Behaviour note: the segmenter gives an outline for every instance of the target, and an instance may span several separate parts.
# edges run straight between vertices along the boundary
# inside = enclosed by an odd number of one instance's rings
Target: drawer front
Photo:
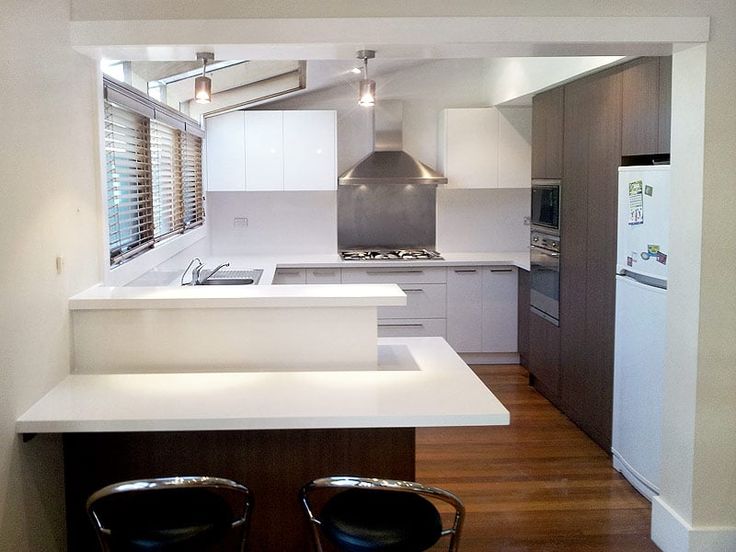
[[[420,284],[412,283],[410,284],[398,284],[407,296],[407,304],[403,306],[378,307],[378,318],[444,318],[446,315],[446,284]]]
[[[446,338],[446,324],[444,319],[378,319],[378,337],[441,337]]]
[[[404,267],[346,268],[342,268],[342,283],[395,283],[399,284],[404,283],[418,284],[429,283],[446,283],[446,269],[443,267],[414,267]]]
[[[296,284],[306,284],[306,269],[285,269],[277,269],[273,281],[273,285]]]
[[[306,284],[341,284],[341,269],[337,268],[315,268],[306,270]]]

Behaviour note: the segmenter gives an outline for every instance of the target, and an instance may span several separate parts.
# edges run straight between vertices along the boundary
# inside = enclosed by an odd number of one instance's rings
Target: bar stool
[[[212,477],[181,477],[135,480],[112,484],[93,493],[87,501],[87,511],[104,552],[139,552],[148,551],[175,552],[244,551],[252,499],[247,487],[230,480]]]
[[[445,490],[405,481],[345,476],[335,476],[313,480],[302,488],[300,498],[313,531],[316,550],[322,552],[321,532],[341,550],[347,552],[422,552],[432,547],[441,537],[449,535],[448,552],[456,552],[465,511],[463,504],[457,496]],[[439,512],[433,503],[426,498],[436,499],[449,504],[455,509],[454,521],[451,527],[443,528]],[[340,491],[324,501],[317,515],[314,506],[313,493],[330,489]]]

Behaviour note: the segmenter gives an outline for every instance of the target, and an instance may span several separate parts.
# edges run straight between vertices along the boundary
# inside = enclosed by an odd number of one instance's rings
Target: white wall
[[[0,48],[4,53],[3,95],[6,106],[0,138],[0,175],[4,196],[0,206],[0,250],[4,262],[0,263],[0,286],[3,307],[0,311],[0,532],[0,550],[17,552],[65,550],[62,461],[60,439],[41,435],[25,445],[14,432],[15,419],[69,372],[70,330],[67,297],[99,281],[98,239],[102,231],[97,219],[97,136],[94,112],[96,103],[95,62],[74,52],[69,45],[69,0],[41,0],[32,2],[5,2],[0,23]],[[64,272],[56,274],[55,256],[64,256]]]
[[[336,193],[328,191],[308,192],[213,192],[207,194],[207,207],[211,254],[217,256],[252,254],[306,254],[335,253],[337,249]],[[232,220],[236,217],[244,217],[248,219],[247,227],[235,227]]]

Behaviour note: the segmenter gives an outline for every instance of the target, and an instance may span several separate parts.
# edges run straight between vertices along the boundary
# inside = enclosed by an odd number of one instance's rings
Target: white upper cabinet
[[[245,191],[245,134],[244,113],[240,110],[205,119],[206,133],[206,159],[207,191]]]
[[[440,138],[439,169],[448,179],[447,188],[496,188],[498,184],[498,163],[497,146],[499,118],[497,110],[492,108],[478,108],[476,109],[447,109],[443,111],[440,122]]]
[[[284,186],[284,169],[283,116],[281,111],[246,111],[245,116],[245,191],[265,191],[282,190]]]
[[[439,169],[448,179],[447,188],[529,188],[531,184],[531,107],[492,108],[470,108],[446,109],[441,114],[439,128]]]
[[[335,190],[337,185],[336,111],[238,111],[206,118],[206,156],[208,191],[270,191],[293,190]]]
[[[529,188],[531,184],[531,107],[504,107],[498,109],[499,117],[498,160],[498,187],[503,188]]]
[[[283,111],[284,163],[284,190],[335,190],[337,185],[336,134],[336,111]]]

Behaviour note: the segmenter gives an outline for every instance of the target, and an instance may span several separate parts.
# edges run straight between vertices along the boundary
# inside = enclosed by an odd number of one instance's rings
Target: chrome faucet
[[[197,256],[191,260],[187,267],[182,274],[180,281],[182,286],[187,285],[196,285],[197,280],[199,276],[199,272],[204,265],[201,260]],[[184,279],[196,261],[197,265],[191,270],[191,281],[187,284],[185,284]]]
[[[208,280],[214,276],[219,270],[225,267],[229,267],[231,263],[228,262],[221,264],[211,271],[207,276],[200,280],[200,275],[201,269],[203,265],[197,268],[197,281],[195,285],[199,285],[203,284]]]

